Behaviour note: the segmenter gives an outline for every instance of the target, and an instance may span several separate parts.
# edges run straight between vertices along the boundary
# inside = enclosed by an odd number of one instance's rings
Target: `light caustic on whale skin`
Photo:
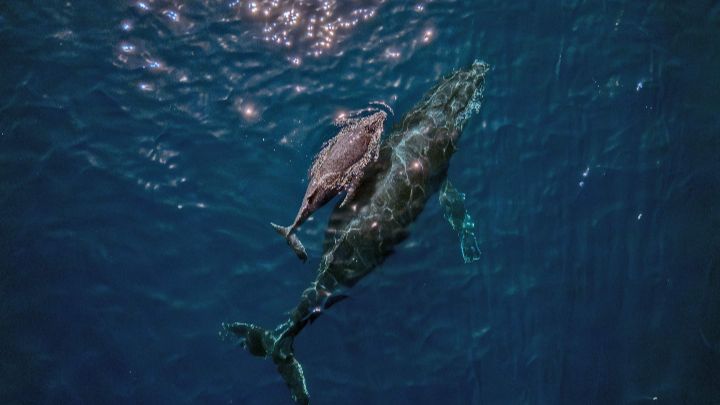
[[[353,198],[344,207],[335,207],[326,233],[325,248],[316,279],[303,293],[297,307],[292,311],[288,320],[272,331],[247,323],[223,324],[221,336],[234,339],[254,355],[272,359],[290,390],[293,400],[300,405],[310,403],[302,367],[294,355],[293,340],[308,323],[344,297],[343,293],[372,271],[392,252],[393,247],[405,238],[408,227],[421,212],[429,197],[437,191],[445,180],[449,161],[455,151],[463,127],[472,112],[476,111],[479,107],[488,65],[477,61],[470,66],[454,73],[442,80],[408,113],[381,147],[378,161],[371,167],[366,179]]]

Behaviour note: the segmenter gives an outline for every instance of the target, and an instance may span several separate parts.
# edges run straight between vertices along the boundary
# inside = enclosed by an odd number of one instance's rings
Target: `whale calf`
[[[294,353],[293,341],[307,324],[344,297],[344,292],[374,270],[407,235],[407,228],[421,212],[429,198],[437,191],[445,180],[450,159],[455,151],[464,125],[471,114],[479,108],[485,81],[488,65],[476,60],[470,66],[455,72],[440,81],[401,121],[380,148],[379,157],[366,174],[366,178],[353,196],[343,205],[338,205],[332,213],[325,236],[324,250],[315,281],[304,291],[296,308],[291,311],[289,319],[274,330],[268,330],[252,324],[236,322],[222,325],[221,336],[233,339],[253,355],[271,359],[290,390],[292,399],[298,404],[309,404],[309,396],[302,368]]]
[[[334,196],[343,191],[347,192],[342,204],[352,199],[364,175],[365,167],[377,159],[380,140],[387,115],[384,111],[378,111],[368,116],[361,117],[342,118],[335,123],[342,128],[338,134],[323,144],[320,151],[316,156],[308,172],[308,185],[300,208],[293,223],[286,227],[271,223],[277,232],[284,237],[295,253],[303,262],[307,260],[307,254],[301,242],[293,232],[299,226],[314,212],[331,200]]]

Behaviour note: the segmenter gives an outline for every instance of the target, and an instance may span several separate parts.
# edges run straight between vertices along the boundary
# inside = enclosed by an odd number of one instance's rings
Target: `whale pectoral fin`
[[[363,178],[363,173],[355,173],[351,178],[348,183],[346,187],[346,194],[343,200],[338,207],[344,207],[347,203],[353,199],[356,193]],[[355,172],[360,171],[356,169]]]
[[[453,228],[458,234],[461,244],[461,252],[465,263],[470,263],[479,260],[481,254],[475,234],[475,223],[465,207],[465,194],[460,192],[447,180],[442,185],[439,195],[439,201],[443,210],[443,214]]]
[[[352,165],[345,173],[341,182],[341,187],[347,191],[346,195],[339,207],[344,207],[348,202],[352,200],[361,183],[366,175],[366,170],[369,164],[377,158],[376,154],[378,150],[372,149],[367,151],[363,157]]]
[[[461,252],[465,263],[469,263],[474,262],[480,260],[481,252],[479,248],[477,239],[472,229],[468,230],[463,230],[460,236],[461,240]],[[466,219],[471,221],[469,215]],[[474,223],[470,222],[473,228],[474,228]]]
[[[352,186],[347,189],[347,192],[343,200],[338,207],[342,208],[350,201],[351,201],[354,196],[356,192],[356,188]]]

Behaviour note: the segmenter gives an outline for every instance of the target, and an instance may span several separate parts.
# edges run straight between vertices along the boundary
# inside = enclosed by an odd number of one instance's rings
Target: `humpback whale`
[[[294,353],[293,341],[304,327],[345,296],[344,292],[375,269],[407,235],[407,228],[421,212],[429,198],[438,191],[445,180],[450,159],[457,148],[458,141],[465,123],[471,114],[479,109],[488,65],[478,60],[468,67],[458,70],[442,80],[410,111],[403,118],[380,148],[379,157],[365,175],[365,179],[356,192],[344,205],[337,205],[331,216],[325,238],[324,250],[315,281],[302,293],[299,303],[290,313],[289,319],[272,331],[253,324],[239,322],[222,324],[221,337],[233,339],[253,355],[272,359],[289,389],[295,404],[309,404],[309,396],[302,368]]]
[[[358,187],[364,176],[364,172],[367,165],[377,160],[380,140],[387,115],[384,111],[378,111],[366,117],[349,117],[336,120],[336,124],[342,128],[338,134],[323,144],[320,151],[316,156],[308,172],[309,183],[300,208],[293,223],[286,227],[271,223],[277,232],[285,238],[288,244],[304,263],[307,259],[307,254],[301,242],[293,232],[299,226],[314,212],[331,200],[334,196],[343,191],[347,192],[341,206],[352,199]]]

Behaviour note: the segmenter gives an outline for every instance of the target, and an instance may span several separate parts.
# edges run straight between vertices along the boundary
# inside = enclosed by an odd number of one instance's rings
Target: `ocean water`
[[[294,345],[315,404],[720,404],[720,5],[712,1],[387,1],[243,0],[2,1],[0,13],[0,404],[290,404],[289,393],[272,364],[218,338],[221,321],[245,321],[271,327],[282,321],[315,275],[331,205],[321,210],[299,232],[312,258],[303,266],[268,224],[291,222],[306,186],[305,171],[323,142],[334,135],[333,118],[381,99],[396,111],[386,124],[388,131],[440,77],[479,58],[490,64],[482,108],[468,123],[448,172],[476,223],[482,256],[476,263],[464,264],[457,239],[433,197],[396,253],[300,335]]]

